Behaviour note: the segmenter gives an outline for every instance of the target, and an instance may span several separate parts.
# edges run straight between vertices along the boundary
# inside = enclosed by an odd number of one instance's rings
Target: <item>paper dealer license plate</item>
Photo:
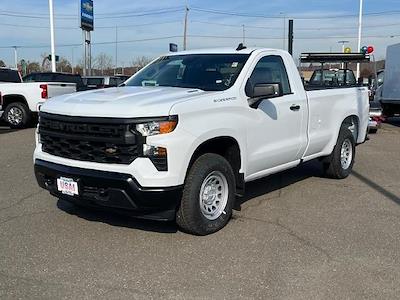
[[[71,178],[59,177],[61,178],[57,178],[57,187],[58,191],[64,194],[72,196],[77,195],[79,194],[78,189],[78,183],[72,179]]]

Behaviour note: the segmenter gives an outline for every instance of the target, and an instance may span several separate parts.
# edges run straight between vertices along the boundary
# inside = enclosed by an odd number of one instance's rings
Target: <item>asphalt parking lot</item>
[[[191,299],[213,298],[218,299],[252,298],[301,299],[392,299],[400,296],[400,160],[400,120],[392,120],[391,124],[387,124],[365,144],[358,147],[355,167],[352,177],[340,181],[323,178],[319,162],[310,162],[298,168],[249,184],[246,197],[239,200],[241,210],[235,212],[233,219],[225,229],[211,236],[197,237],[179,232],[174,224],[151,222],[79,208],[54,198],[37,186],[33,175],[32,156],[34,145],[33,129],[15,131],[0,126],[0,299],[57,299],[61,298],[82,299],[86,298],[109,299],[119,298],[140,299],[158,298]]]

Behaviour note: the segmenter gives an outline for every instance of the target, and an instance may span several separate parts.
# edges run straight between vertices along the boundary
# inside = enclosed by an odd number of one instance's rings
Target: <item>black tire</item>
[[[6,108],[5,109],[3,118],[8,124],[11,128],[19,129],[28,127],[31,121],[32,117],[31,113],[29,109],[24,103],[18,102],[14,102],[9,104],[8,104]],[[20,118],[15,118],[15,112],[16,110],[19,114],[20,112]]]
[[[225,158],[219,155],[211,153],[207,153],[197,158],[188,173],[185,184],[180,205],[177,211],[176,217],[176,221],[181,230],[188,233],[198,235],[205,235],[213,233],[221,229],[227,224],[231,217],[235,198],[235,177],[231,166]],[[200,201],[200,193],[204,182],[205,185],[213,174],[223,175],[226,179],[223,183],[228,187],[226,192],[227,198],[221,197],[227,199],[224,209],[222,204],[218,207],[223,208],[221,215],[215,214],[216,219],[210,220],[212,215],[206,217],[204,211],[208,207],[205,203]],[[220,197],[221,195],[216,196]]]
[[[376,134],[378,130],[377,128],[372,128],[370,129],[369,129],[368,133],[371,134]]]
[[[352,170],[354,163],[355,153],[356,155],[355,148],[355,140],[353,135],[351,131],[346,128],[342,128],[339,134],[338,139],[333,151],[330,156],[328,156],[324,164],[325,173],[328,177],[338,179],[342,179],[348,177]],[[351,159],[347,167],[343,167],[341,161],[341,152],[345,141],[349,141],[351,145],[347,148],[351,149]]]

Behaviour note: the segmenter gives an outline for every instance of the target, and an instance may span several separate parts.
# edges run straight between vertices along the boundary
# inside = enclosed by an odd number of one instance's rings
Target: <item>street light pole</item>
[[[74,74],[74,47],[72,47],[72,52],[71,67],[71,73]]]
[[[363,7],[363,0],[360,0],[359,14],[358,31],[358,50],[356,51],[360,51],[361,47],[362,31],[362,25]],[[357,80],[360,76],[360,63],[357,63]]]
[[[116,26],[115,29],[115,66],[114,75],[118,74],[117,73],[118,57],[118,26]]]
[[[14,55],[15,67],[17,70],[18,66],[18,57],[17,50],[17,46],[12,47],[14,48]]]
[[[187,48],[187,31],[188,15],[189,9],[187,5],[186,4],[185,11],[184,28],[184,35],[183,46],[183,50],[186,50]]]
[[[49,0],[49,5],[50,21],[50,25],[51,43],[51,58],[52,72],[56,72],[56,62],[55,47],[55,43],[54,24],[54,15],[53,0]]]

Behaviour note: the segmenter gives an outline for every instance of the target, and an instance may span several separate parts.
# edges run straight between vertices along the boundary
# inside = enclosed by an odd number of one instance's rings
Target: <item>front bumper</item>
[[[147,188],[141,187],[133,177],[127,174],[85,169],[56,164],[37,159],[34,166],[36,178],[39,186],[49,191],[52,195],[79,205],[105,209],[147,219],[166,220],[173,220],[182,192],[182,186],[155,188]],[[78,182],[79,196],[69,196],[58,192],[56,180],[60,177],[65,177],[72,178]]]

